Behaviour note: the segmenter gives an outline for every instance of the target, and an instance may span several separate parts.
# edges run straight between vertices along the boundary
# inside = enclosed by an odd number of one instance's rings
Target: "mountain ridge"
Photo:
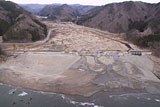
[[[116,3],[108,4],[104,6],[102,6],[96,9],[97,8],[92,9],[87,15],[81,17],[81,18],[78,22],[78,24],[84,25],[90,27],[98,28],[102,30],[107,30],[110,32],[118,33],[125,32],[131,29],[132,29],[133,26],[131,24],[137,23],[135,22],[138,21],[142,23],[146,23],[148,19],[155,17],[150,14],[155,14],[154,9],[152,6],[156,6],[156,4],[152,4],[141,2],[137,2],[127,1],[129,2]],[[141,28],[137,28],[141,33],[143,30],[143,28],[141,32]],[[142,25],[142,27],[145,27],[145,25]],[[144,22],[141,21],[145,20],[144,21]],[[96,24],[95,22],[96,19]],[[153,10],[150,10],[151,9]]]
[[[95,7],[94,6],[90,6],[76,5],[70,5],[66,4],[60,5],[56,5],[52,4],[54,5],[48,5],[43,8],[38,14],[38,15],[48,17],[48,19],[53,20],[67,21],[71,21],[74,22],[79,17],[83,14],[84,14],[91,9]]]

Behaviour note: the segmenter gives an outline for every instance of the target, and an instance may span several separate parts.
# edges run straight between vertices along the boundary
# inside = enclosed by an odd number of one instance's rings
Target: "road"
[[[14,45],[38,45],[42,44],[46,42],[50,39],[51,31],[52,33],[53,29],[50,29],[48,33],[46,38],[44,40],[40,41],[38,41],[30,43],[0,43],[1,46],[5,46]]]

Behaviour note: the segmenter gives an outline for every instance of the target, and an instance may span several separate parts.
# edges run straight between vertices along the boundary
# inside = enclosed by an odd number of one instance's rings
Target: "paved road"
[[[50,39],[51,31],[52,33],[53,29],[50,29],[48,33],[46,38],[44,40],[30,43],[0,43],[1,46],[16,45],[38,45],[42,44],[46,42]]]

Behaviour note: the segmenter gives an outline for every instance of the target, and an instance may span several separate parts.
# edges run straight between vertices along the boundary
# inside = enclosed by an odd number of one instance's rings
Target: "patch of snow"
[[[156,102],[160,102],[160,99],[155,99]]]
[[[57,93],[50,92],[38,91],[34,91],[32,92],[37,92],[44,95],[55,95]]]
[[[29,94],[23,91],[22,93],[18,94],[19,97],[20,95],[20,97],[28,95]]]
[[[96,105],[93,103],[85,102],[81,102],[71,101],[69,102],[75,105],[77,104],[83,106],[87,106],[100,107],[104,107],[102,106]]]
[[[62,99],[65,99],[65,95],[61,95]]]
[[[70,101],[70,103],[74,104],[74,105],[78,103],[74,101]]]

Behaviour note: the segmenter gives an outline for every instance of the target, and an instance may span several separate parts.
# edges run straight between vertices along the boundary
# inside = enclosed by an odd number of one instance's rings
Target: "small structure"
[[[150,51],[142,51],[142,55],[151,55],[153,53]]]
[[[145,55],[149,55],[153,53],[150,51],[140,51],[132,50],[128,52],[130,53],[128,54],[135,55],[140,55],[138,56]]]
[[[130,51],[128,52],[132,55],[137,55],[141,56],[142,54],[142,52],[140,51]]]

